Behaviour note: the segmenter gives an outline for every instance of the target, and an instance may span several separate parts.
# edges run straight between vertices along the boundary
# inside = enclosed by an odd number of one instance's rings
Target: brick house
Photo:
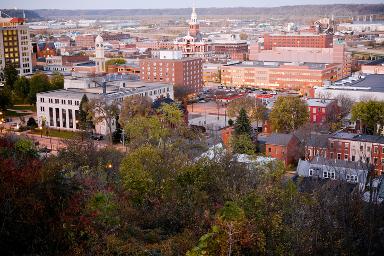
[[[339,112],[337,101],[338,100],[332,99],[311,98],[306,100],[307,106],[308,104],[309,115],[309,119],[311,124],[318,124],[318,125],[322,124],[326,121],[329,120],[336,119],[337,116]]]
[[[341,160],[353,162],[359,162],[367,164],[372,164],[377,175],[384,173],[384,136],[370,135],[365,135],[353,133],[338,132],[329,136],[325,147],[323,139],[317,138],[315,139],[321,141],[319,148],[309,143],[306,144],[305,151],[306,159],[309,160],[316,156],[320,156],[332,160]]]
[[[293,164],[300,158],[300,142],[298,138],[293,134],[274,133],[266,138],[265,147],[265,152],[266,156],[274,158],[283,161],[286,166]]]

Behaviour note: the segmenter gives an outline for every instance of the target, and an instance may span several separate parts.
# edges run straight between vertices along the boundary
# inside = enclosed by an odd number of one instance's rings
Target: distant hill
[[[317,16],[331,15],[344,16],[355,15],[378,14],[384,14],[384,4],[335,4],[333,5],[309,5],[287,6],[275,7],[271,8],[247,7],[223,8],[200,8],[197,10],[200,16],[226,15],[245,16],[251,15],[264,16]],[[188,8],[184,8],[180,9],[118,9],[96,10],[70,10],[48,9],[38,9],[33,11],[43,18],[76,17],[86,18],[93,17],[140,16],[174,16],[172,15],[186,16],[190,15],[191,10]]]
[[[16,9],[0,9],[0,10],[2,14],[1,16],[4,17],[9,17],[7,16],[14,17],[23,17],[23,10],[19,9],[15,10]],[[37,19],[41,19],[41,18],[37,12],[30,10],[24,10],[25,16],[27,19],[31,19],[33,20]]]

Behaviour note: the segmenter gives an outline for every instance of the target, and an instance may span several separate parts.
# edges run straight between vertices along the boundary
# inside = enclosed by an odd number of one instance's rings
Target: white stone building
[[[40,126],[44,125],[49,128],[75,131],[79,129],[79,109],[81,100],[84,94],[89,100],[96,99],[101,99],[111,103],[114,101],[121,103],[123,99],[134,95],[147,96],[154,100],[164,97],[174,98],[173,85],[158,83],[147,83],[140,81],[129,80],[127,76],[109,76],[105,77],[87,78],[76,77],[66,78],[64,84],[64,89],[40,93],[37,94],[37,103],[36,101],[38,124]],[[105,123],[97,123],[95,129],[96,133],[105,135],[109,132]],[[113,124],[114,131],[116,124]],[[101,85],[105,82],[105,87]]]

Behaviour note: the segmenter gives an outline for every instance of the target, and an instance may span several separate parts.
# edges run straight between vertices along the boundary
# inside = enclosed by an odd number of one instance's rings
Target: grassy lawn
[[[15,105],[13,106],[9,109],[16,110],[24,110],[35,111],[35,106],[31,105]]]
[[[62,138],[65,139],[69,139],[73,138],[79,134],[76,132],[61,130],[60,131],[55,129],[48,129],[48,135],[48,136],[52,137]],[[41,130],[37,129],[33,130],[31,130],[30,133],[35,134],[41,135]],[[47,136],[47,134],[43,131],[43,135],[46,136]]]

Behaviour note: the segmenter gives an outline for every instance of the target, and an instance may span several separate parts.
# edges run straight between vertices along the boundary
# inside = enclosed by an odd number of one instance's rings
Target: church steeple
[[[194,37],[198,35],[199,33],[199,24],[196,11],[195,5],[195,1],[193,1],[193,5],[191,17],[189,24],[189,35]]]

